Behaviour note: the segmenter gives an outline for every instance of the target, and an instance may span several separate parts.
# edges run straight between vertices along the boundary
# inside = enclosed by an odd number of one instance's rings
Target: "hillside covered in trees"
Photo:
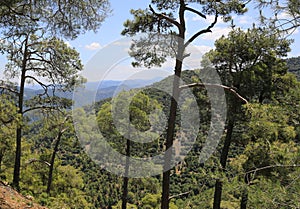
[[[293,58],[289,58],[286,60],[289,70],[289,72],[294,73],[297,77],[298,81],[300,78],[300,57],[291,57]]]
[[[132,65],[149,67],[162,66],[169,56],[174,62],[174,74],[146,87],[118,91],[114,97],[96,101],[92,104],[78,107],[72,99],[61,95],[85,84],[86,79],[79,74],[83,69],[79,53],[65,42],[91,30],[96,32],[110,11],[108,1],[29,1],[15,0],[0,3],[0,23],[1,27],[0,50],[6,57],[5,76],[0,82],[0,190],[7,195],[0,194],[0,208],[30,207],[56,209],[67,208],[94,209],[98,208],[115,209],[183,209],[187,208],[240,209],[254,208],[291,209],[300,209],[300,106],[299,58],[287,58],[292,41],[283,35],[286,31],[276,25],[277,17],[262,27],[254,25],[246,30],[232,26],[230,32],[216,40],[213,48],[197,61],[202,65],[196,69],[187,68],[183,62],[193,54],[189,50],[192,42],[203,35],[212,31],[218,21],[230,21],[234,15],[243,15],[247,10],[247,3],[239,0],[217,1],[166,1],[152,0],[148,9],[131,10],[132,18],[124,22],[123,36],[133,37],[129,55],[134,59]],[[191,12],[201,18],[211,21],[207,27],[197,29],[194,34],[189,33],[187,12]],[[294,15],[293,27],[297,28],[299,10],[290,9],[298,6],[297,1],[287,0],[288,7],[282,9]],[[41,86],[37,93],[26,97],[26,83]],[[137,40],[135,34],[147,33]],[[261,2],[265,7],[272,6],[265,2]]]

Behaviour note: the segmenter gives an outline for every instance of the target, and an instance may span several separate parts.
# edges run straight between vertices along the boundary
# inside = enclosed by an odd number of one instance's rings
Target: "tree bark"
[[[169,117],[168,122],[166,145],[166,151],[164,158],[164,170],[163,175],[162,194],[161,209],[167,209],[169,208],[170,184],[170,175],[172,152],[172,148],[174,137],[175,126],[177,111],[177,106],[178,106],[177,102],[179,98],[180,92],[180,81],[182,68],[182,64],[184,48],[184,32],[180,36],[180,38],[177,52],[178,52],[176,61],[175,70],[175,75],[173,81],[173,86],[171,102]]]
[[[22,143],[21,145],[22,131],[22,125],[21,125],[17,127],[16,132],[16,147],[15,160],[13,177],[13,181],[12,185],[18,192],[20,189],[19,184],[20,180],[20,176],[21,158],[21,151]],[[18,112],[23,118],[23,110],[24,94],[26,75],[27,56],[28,50],[28,41],[29,35],[27,35],[24,44],[24,48],[22,64],[21,80],[20,84],[20,88],[18,98]]]
[[[231,142],[232,135],[234,126],[234,117],[230,117],[228,123],[227,129],[227,133],[225,139],[223,148],[221,153],[220,162],[223,171],[224,171],[226,167],[227,157],[228,159],[228,154]],[[215,191],[214,196],[213,209],[220,209],[221,207],[222,189],[222,182],[221,180],[217,180],[215,184]]]
[[[171,102],[168,123],[166,141],[166,150],[164,158],[164,165],[163,169],[164,169],[163,175],[162,190],[161,209],[169,209],[170,191],[170,175],[172,152],[172,147],[174,138],[175,126],[177,111],[177,106],[178,106],[177,102],[179,98],[180,92],[180,81],[184,56],[184,52],[185,46],[184,42],[185,38],[185,29],[186,31],[185,24],[184,13],[186,4],[184,0],[180,0],[179,17],[180,23],[180,27],[178,39],[178,46],[177,51],[174,77],[173,82],[173,86]]]
[[[0,173],[1,171],[2,165],[2,161],[4,156],[1,152],[0,157]]]
[[[130,155],[130,147],[131,145],[130,140],[130,136],[129,139],[126,140],[126,159],[125,170],[125,174],[123,180],[123,186],[122,203],[122,209],[126,209],[128,198],[128,183],[129,179],[128,175],[129,171]]]
[[[53,179],[53,173],[55,160],[56,154],[58,150],[59,145],[61,140],[61,137],[63,133],[63,131],[60,131],[58,134],[52,154],[50,163],[49,170],[47,185],[46,193],[49,195],[50,195],[52,181]]]
[[[240,207],[240,209],[246,209],[247,208],[248,196],[248,191],[247,184],[246,186],[242,192],[241,202]]]

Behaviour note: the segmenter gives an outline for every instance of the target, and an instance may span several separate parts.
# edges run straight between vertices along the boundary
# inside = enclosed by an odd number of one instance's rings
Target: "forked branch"
[[[209,32],[213,32],[211,30],[215,25],[217,22],[218,17],[218,13],[216,13],[215,16],[215,18],[213,22],[205,29],[201,30],[195,34],[186,42],[184,46],[186,47],[189,46],[190,42],[191,43],[197,38],[201,35]]]

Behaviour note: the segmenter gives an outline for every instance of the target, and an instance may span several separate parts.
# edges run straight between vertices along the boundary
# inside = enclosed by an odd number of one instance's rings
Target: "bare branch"
[[[180,86],[180,90],[188,88],[197,87],[203,87],[201,88],[209,87],[222,88],[227,91],[228,91],[233,94],[244,103],[246,104],[248,103],[247,99],[246,99],[243,97],[232,88],[224,85],[219,84],[201,83],[191,83],[193,84],[184,85]]]
[[[187,192],[181,193],[176,195],[170,196],[169,199],[170,200],[174,198],[182,196],[187,195],[193,191],[189,191]]]
[[[205,19],[206,19],[206,16],[200,12],[194,9],[189,7],[185,7],[185,10],[187,10],[199,15],[200,16]]]
[[[249,171],[244,174],[247,174],[254,173],[254,174],[258,171],[264,170],[272,168],[283,167],[287,168],[290,167],[300,167],[300,164],[295,164],[291,165],[271,165],[263,167],[257,168],[253,170]]]
[[[217,24],[218,14],[216,13],[214,21],[205,29],[200,31],[195,34],[186,42],[184,46],[185,48],[196,39],[196,38],[205,33],[212,32],[211,29],[215,26],[216,22]]]
[[[176,27],[180,30],[182,30],[182,26],[175,20],[163,14],[155,12],[155,10],[151,7],[153,6],[149,5],[150,11],[155,15],[161,19],[164,19],[169,22],[176,26],[178,26]]]
[[[45,164],[50,167],[50,163],[46,161],[35,159],[30,159],[26,164],[26,165],[31,164],[37,162]]]

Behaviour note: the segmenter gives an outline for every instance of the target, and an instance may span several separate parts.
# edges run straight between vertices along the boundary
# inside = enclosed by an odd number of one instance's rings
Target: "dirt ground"
[[[9,186],[5,185],[4,183],[0,181],[0,209],[48,209],[35,203],[34,202],[33,198],[29,196],[27,197],[25,197],[14,190]]]

